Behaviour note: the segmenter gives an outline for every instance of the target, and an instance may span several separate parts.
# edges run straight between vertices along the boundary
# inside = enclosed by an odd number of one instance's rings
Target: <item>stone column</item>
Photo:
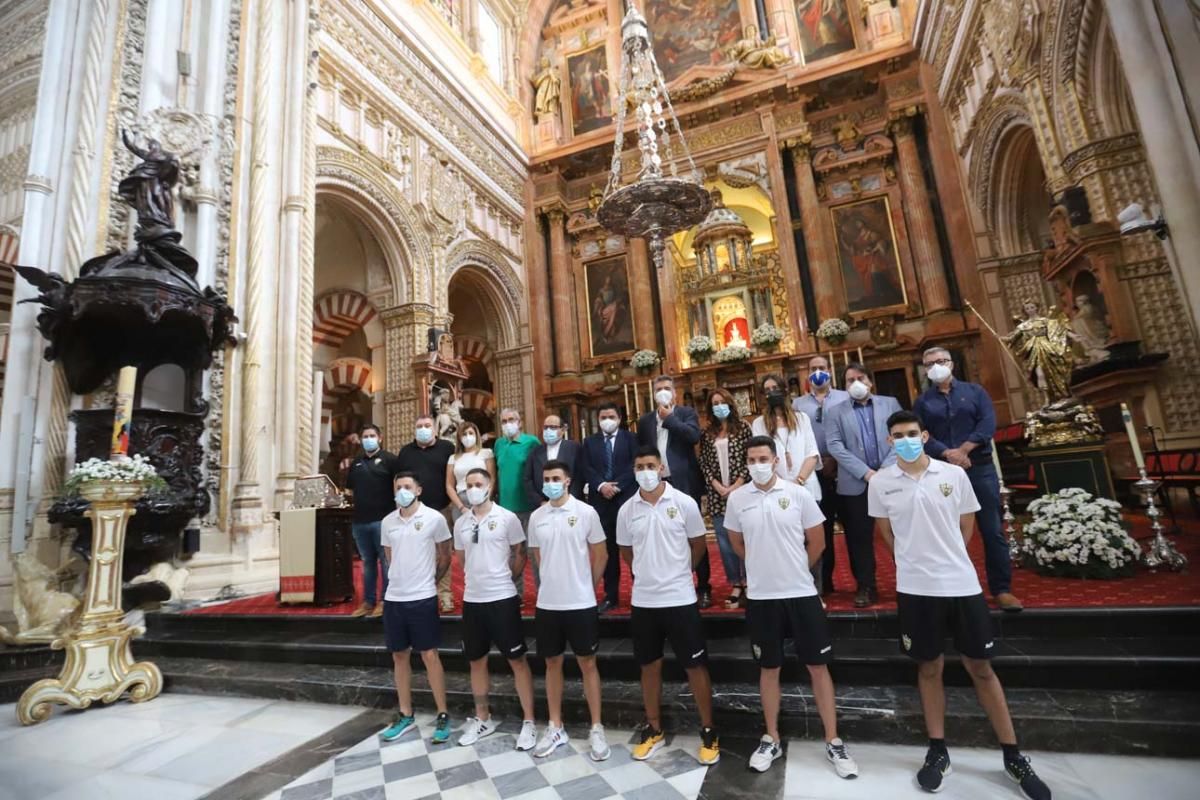
[[[527,220],[525,226],[525,250],[528,264],[526,272],[529,300],[529,327],[531,340],[537,344],[534,356],[534,373],[539,395],[542,381],[554,373],[550,355],[550,310],[547,306],[547,256],[544,240],[544,222],[540,213],[534,212],[531,220]]]
[[[567,244],[565,225],[565,212],[560,208],[552,208],[546,213],[550,229],[550,286],[552,295],[553,323],[557,374],[577,375],[580,369],[579,340],[571,256]]]
[[[651,271],[653,267],[649,258],[648,247],[644,238],[636,238],[627,240],[629,273],[629,285],[634,327],[634,346],[639,349],[647,349],[662,353],[661,344],[658,339],[653,298]]]
[[[894,119],[891,124],[893,138],[896,143],[898,177],[904,201],[903,206],[919,289],[925,313],[933,313],[951,308],[951,300],[928,193],[910,117],[901,116]]]
[[[776,214],[775,236],[779,247],[779,255],[783,265],[796,264],[796,269],[782,268],[782,275],[787,295],[788,325],[783,327],[789,334],[782,347],[794,346],[797,351],[803,349],[801,332],[818,324],[806,320],[803,296],[803,286],[798,267],[799,260],[796,252],[781,155],[777,146],[767,148],[766,156],[771,198]],[[774,117],[769,113],[763,113],[762,118],[764,128],[773,140],[775,136]],[[767,320],[758,320],[755,325],[761,324]],[[732,241],[729,248],[732,256]]]
[[[414,302],[383,311],[380,315],[384,330],[386,368],[385,415],[383,438],[385,447],[395,452],[410,439],[415,418],[421,405],[413,362],[416,355],[425,350],[427,330],[435,323],[435,309],[427,303]]]
[[[809,139],[792,139],[786,143],[792,152],[801,221],[809,267],[809,278],[812,286],[819,319],[813,325],[813,330],[823,321],[841,315],[842,308],[835,288],[838,284],[836,274],[838,269],[836,252],[829,239],[823,208],[817,195],[814,177],[811,166],[811,149]]]

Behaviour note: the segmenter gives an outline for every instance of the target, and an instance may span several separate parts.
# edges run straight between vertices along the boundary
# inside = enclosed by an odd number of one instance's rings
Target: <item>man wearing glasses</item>
[[[532,673],[525,657],[526,645],[522,631],[521,602],[513,582],[523,571],[526,559],[525,534],[517,515],[492,502],[491,476],[486,469],[474,468],[466,476],[465,499],[471,510],[457,519],[454,531],[454,548],[462,553],[465,581],[462,618],[464,657],[470,662],[470,677],[476,715],[468,719],[458,742],[466,747],[497,731],[498,723],[491,715],[488,702],[489,682],[487,658],[493,643],[509,662],[523,714],[523,724],[516,743],[516,750],[531,751],[536,741]]]
[[[933,347],[924,352],[923,361],[931,386],[916,399],[913,409],[930,435],[926,450],[933,457],[965,469],[980,506],[976,519],[984,545],[988,589],[999,607],[1006,612],[1019,612],[1024,607],[1011,591],[1012,571],[1009,549],[1001,528],[1001,501],[999,493],[999,479],[992,460],[992,441],[996,425],[993,404],[985,389],[977,384],[954,379],[952,355],[945,348]]]

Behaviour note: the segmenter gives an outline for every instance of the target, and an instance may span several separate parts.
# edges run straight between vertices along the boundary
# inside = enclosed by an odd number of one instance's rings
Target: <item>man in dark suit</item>
[[[588,437],[583,443],[584,481],[588,487],[588,500],[598,513],[606,537],[608,556],[604,576],[605,599],[598,609],[602,613],[618,607],[621,560],[616,539],[616,522],[619,509],[638,490],[632,466],[637,445],[636,437],[627,429],[620,427],[620,413],[616,403],[608,402],[598,408],[600,431]]]
[[[572,475],[578,476],[583,474],[583,448],[581,444],[565,438],[567,431],[559,415],[551,414],[544,419],[542,435],[542,443],[532,450],[526,462],[524,482],[530,505],[534,510],[547,500],[542,491],[544,466],[548,461],[555,460],[561,461],[569,465]],[[572,480],[568,492],[582,501],[584,481],[580,480]]]
[[[676,489],[690,496],[699,504],[704,493],[696,446],[702,436],[697,413],[692,407],[676,404],[676,391],[671,376],[661,375],[654,380],[655,408],[642,416],[638,424],[638,445],[657,447],[662,458],[662,476]],[[698,601],[701,608],[711,607],[710,565],[707,551],[696,568]]]

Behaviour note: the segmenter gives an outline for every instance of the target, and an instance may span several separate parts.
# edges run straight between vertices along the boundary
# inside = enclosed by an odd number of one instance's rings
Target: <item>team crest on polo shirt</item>
[[[784,497],[780,497],[778,501],[779,506],[782,510],[786,510],[790,505],[790,498]]]
[[[671,519],[675,519],[678,514],[678,507],[672,506],[666,509],[667,516]]]
[[[578,518],[575,516],[568,516],[567,520],[569,527],[574,527],[576,523]]]
[[[497,528],[497,523],[494,519],[488,521],[488,527],[489,531],[493,531]]]
[[[905,651],[910,651],[912,646],[912,642],[911,638],[907,635],[902,635],[902,644]]]
[[[755,659],[759,659],[761,656],[761,647],[756,644],[752,645],[752,649],[753,655]]]
[[[948,483],[943,483],[938,486],[944,496],[948,497],[952,494],[953,489],[952,485]]]
[[[417,520],[414,524],[414,528],[417,532],[421,530],[423,526],[423,522],[419,520]]]

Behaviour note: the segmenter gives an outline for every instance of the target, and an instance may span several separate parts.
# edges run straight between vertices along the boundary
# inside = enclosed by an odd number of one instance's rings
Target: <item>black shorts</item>
[[[746,612],[746,622],[754,655],[761,668],[781,668],[784,656],[784,640],[790,638],[797,656],[806,665],[829,664],[832,658],[832,644],[823,607],[818,596],[763,600],[749,600]]]
[[[543,658],[562,656],[568,641],[575,656],[592,656],[597,652],[599,644],[599,629],[597,608],[593,607],[569,610],[555,610],[537,609],[535,616],[536,641],[538,655]]]
[[[669,607],[632,607],[630,628],[635,656],[639,664],[646,665],[661,659],[664,653],[664,641],[669,640],[676,659],[685,668],[690,668],[706,662],[706,645],[703,627],[697,604]]]
[[[527,649],[522,630],[521,611],[521,602],[517,595],[506,599],[485,603],[463,602],[462,615],[462,637],[463,655],[469,661],[484,658],[494,644],[506,659],[517,659],[524,655]]]
[[[905,654],[918,661],[933,661],[944,653],[944,643],[948,635],[952,635],[955,648],[961,655],[976,659],[991,659],[994,649],[994,629],[986,601],[982,592],[973,596],[953,597],[926,596],[898,593],[897,598],[900,629],[900,647]]]
[[[391,601],[385,599],[383,619],[386,645],[390,652],[401,652],[411,649],[422,652],[439,648],[440,642],[440,620],[436,596],[416,601]]]

